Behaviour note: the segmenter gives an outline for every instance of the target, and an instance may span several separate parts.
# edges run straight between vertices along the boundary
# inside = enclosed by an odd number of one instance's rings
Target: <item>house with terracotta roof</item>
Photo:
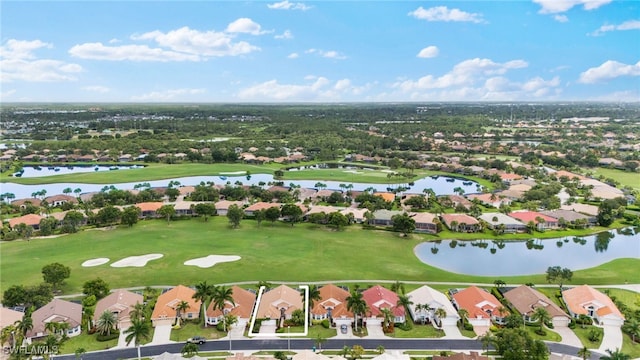
[[[417,213],[410,213],[409,215],[414,219],[415,223],[415,232],[430,233],[434,234],[438,232],[437,222],[437,218],[435,214],[424,212],[419,212]]]
[[[11,202],[11,205],[14,206],[21,208],[19,209],[25,209],[29,203],[33,206],[37,207],[41,206],[41,200],[37,198],[25,198],[23,199],[18,199]]]
[[[159,202],[142,202],[144,203],[139,203],[134,205],[139,208],[141,212],[140,215],[141,218],[151,218],[158,217],[157,210],[161,208],[164,204],[165,203]]]
[[[536,224],[537,231],[543,231],[547,229],[554,229],[558,228],[558,220],[552,217],[548,216],[536,211],[515,211],[507,215],[518,220],[525,224],[527,224],[531,221]]]
[[[604,325],[622,326],[625,320],[624,316],[609,297],[603,293],[587,285],[582,285],[562,292],[562,296],[563,300],[566,305],[570,315],[576,319],[580,315],[586,315],[590,317],[599,324]]]
[[[578,174],[563,170],[559,170],[550,174],[554,176],[559,180],[563,178],[567,178],[569,181],[577,179],[578,180],[583,180],[587,179],[586,177]]]
[[[548,314],[551,316],[551,320],[554,327],[563,326],[565,327],[569,325],[571,318],[557,305],[546,296],[530,286],[522,285],[505,292],[504,296],[513,306],[518,312],[524,316],[525,320],[531,322],[533,321],[532,316],[537,308],[541,307],[547,310]]]
[[[393,224],[392,217],[396,215],[400,215],[404,214],[404,211],[380,209],[373,212],[374,217],[373,221],[373,225],[380,226],[390,226]]]
[[[173,205],[175,210],[175,214],[178,216],[192,216],[196,215],[194,208],[194,206],[201,202],[192,201],[177,201],[174,203],[168,205]]]
[[[394,292],[379,285],[376,285],[362,292],[362,296],[369,309],[365,322],[372,321],[378,321],[384,317],[380,309],[386,308],[391,310],[394,316],[394,323],[401,323],[405,321],[405,308],[397,305],[398,299],[398,295]]]
[[[384,201],[388,202],[392,202],[395,201],[396,194],[389,192],[376,192],[372,195],[381,197]]]
[[[365,208],[350,208],[352,207],[341,210],[342,211],[339,212],[348,217],[350,213],[353,217],[353,218],[356,223],[363,223],[365,219],[365,213],[369,210]]]
[[[59,225],[63,225],[66,215],[71,211],[75,211],[82,215],[82,219],[79,225],[84,226],[82,225],[86,225],[88,218],[84,212],[80,211],[72,210],[68,210],[70,211],[55,212],[48,215],[49,218],[53,218],[56,219]]]
[[[279,208],[283,205],[280,203],[262,202],[258,202],[251,205],[244,209],[244,211],[245,215],[250,216],[255,216],[255,212],[262,210],[265,210],[272,207],[277,207]]]
[[[490,193],[484,193],[480,194],[469,194],[467,197],[471,200],[476,200],[485,205],[491,206],[497,208],[503,205],[509,205],[513,202],[511,200],[505,197],[501,197],[496,194]]]
[[[502,213],[484,213],[479,216],[479,219],[485,222],[487,227],[492,230],[498,230],[503,226],[504,233],[511,233],[522,232],[526,231],[526,225],[520,221],[506,215]]]
[[[77,198],[73,196],[69,195],[62,194],[58,194],[58,195],[49,196],[44,199],[49,205],[53,207],[62,206],[62,205],[67,203],[74,204],[78,203]]]
[[[219,321],[223,319],[224,315],[231,314],[237,317],[239,321],[248,321],[251,317],[254,306],[256,302],[256,295],[255,293],[242,288],[236,285],[231,286],[233,302],[225,301],[224,308],[222,309],[214,309],[214,304],[212,300],[206,310],[206,322],[210,325],[217,325]]]
[[[434,355],[431,360],[490,360],[490,358],[486,356],[480,355],[478,352],[472,351],[468,354],[464,353],[458,353],[451,355],[446,356],[442,356]]]
[[[33,312],[31,316],[33,324],[33,328],[27,332],[26,338],[30,341],[44,337],[50,334],[46,329],[47,323],[55,322],[68,324],[68,329],[64,331],[68,337],[73,337],[81,334],[82,314],[82,305],[61,299],[54,298],[53,300]]]
[[[12,218],[8,220],[9,225],[12,229],[16,229],[17,226],[24,223],[25,225],[30,226],[35,230],[38,230],[40,222],[43,217],[39,215],[35,214],[28,214],[23,216]]]
[[[478,334],[484,334],[488,329],[492,321],[498,324],[504,324],[506,316],[510,315],[503,307],[499,300],[492,294],[485,290],[475,286],[471,286],[459,291],[452,295],[452,302],[457,309],[465,309],[468,313],[467,320],[474,326],[474,330]]]
[[[598,212],[598,206],[586,204],[578,203],[574,203],[572,204],[565,204],[561,205],[561,209],[565,210],[569,210],[573,211],[593,217],[597,216]]]
[[[216,202],[215,205],[217,215],[222,216],[226,216],[228,212],[229,207],[233,205],[235,205],[241,208],[244,206],[244,202],[240,201],[221,200],[221,201]]]
[[[508,184],[509,184],[514,181],[521,180],[522,178],[522,176],[514,173],[500,173],[499,175],[502,182]]]
[[[195,319],[199,318],[201,302],[194,299],[195,290],[182,285],[179,285],[165,292],[159,296],[152,314],[151,319],[154,326],[160,321],[169,320],[174,321],[177,319],[178,311],[177,306],[183,301],[187,302],[189,306],[185,311],[180,313],[180,318]]]
[[[350,326],[354,318],[353,313],[347,309],[347,299],[350,295],[350,293],[344,289],[332,284],[323,285],[319,290],[320,296],[320,300],[315,301],[310,313],[311,319],[314,320],[320,320],[329,319],[332,325],[338,326],[344,324]]]
[[[117,321],[116,328],[121,329],[125,329],[129,327],[131,320],[130,313],[134,306],[139,303],[142,304],[144,300],[143,296],[139,294],[123,289],[116,289],[96,303],[93,320],[95,324],[105,311],[108,311],[116,315]]]
[[[560,224],[560,219],[564,219],[565,223],[566,224],[573,227],[577,227],[581,223],[583,224],[582,227],[586,227],[591,226],[596,224],[597,220],[596,216],[588,216],[571,210],[559,209],[553,210],[541,211],[541,213],[547,216],[557,219]]]
[[[444,325],[451,325],[455,326],[460,318],[456,310],[445,294],[434,289],[428,286],[424,285],[406,294],[413,303],[409,307],[409,311],[413,320],[416,322],[420,322],[427,321],[433,323],[438,323],[441,328]],[[442,318],[437,318],[434,311],[440,308],[444,309],[446,313],[446,317]],[[417,309],[417,305],[428,305],[429,310],[421,309]]]
[[[304,311],[304,307],[301,293],[299,291],[285,285],[281,285],[262,294],[256,315],[257,319],[290,319],[294,311],[299,309]]]
[[[451,195],[442,195],[437,197],[438,201],[445,206],[449,206],[453,208],[457,208],[459,206],[463,207],[468,210],[474,204],[463,196],[453,194]]]
[[[22,320],[24,313],[22,312],[11,309],[4,307],[0,307],[0,330],[1,330],[8,326],[13,325],[18,321]]]
[[[476,232],[480,230],[481,226],[478,220],[473,217],[466,214],[456,213],[454,214],[442,214],[441,217],[442,221],[449,229],[453,231],[464,232]]]
[[[191,195],[195,190],[195,186],[181,186],[177,188],[181,196],[187,197]]]

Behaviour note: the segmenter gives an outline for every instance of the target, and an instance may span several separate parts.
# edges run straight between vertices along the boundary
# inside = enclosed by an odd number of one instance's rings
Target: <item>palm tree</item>
[[[176,307],[177,314],[176,315],[177,325],[179,325],[181,320],[184,313],[189,307],[190,309],[190,304],[187,302],[183,300],[179,302]]]
[[[195,343],[189,342],[185,344],[181,350],[181,354],[185,357],[189,358],[193,356],[198,354],[199,350],[199,346]]]
[[[123,332],[128,335],[125,338],[126,344],[129,345],[133,340],[137,349],[138,359],[141,359],[140,349],[140,345],[143,340],[148,340],[150,336],[151,330],[149,321],[135,320],[131,322],[131,326]]]
[[[399,295],[397,300],[396,307],[403,307],[403,308],[405,312],[405,319],[404,324],[406,324],[407,317],[409,316],[409,311],[408,313],[409,306],[414,304],[410,299],[410,297],[405,295]]]
[[[541,333],[544,329],[544,324],[550,321],[551,321],[551,317],[548,312],[544,307],[537,307],[534,311],[532,315],[532,320],[540,322],[539,323],[539,330]]]
[[[492,332],[491,331],[487,331],[486,333],[478,337],[478,340],[480,340],[482,344],[482,348],[484,352],[488,351],[488,350],[490,346],[495,344],[496,339]]]
[[[587,360],[591,355],[591,353],[585,345],[583,348],[578,351],[577,355],[581,357],[583,360]]]
[[[309,287],[308,294],[308,298],[309,302],[308,306],[309,310],[309,314],[311,314],[311,311],[314,305],[315,300],[316,301],[320,301],[321,297],[319,289],[317,285],[312,285]],[[304,296],[305,296],[304,292],[300,294],[303,298],[303,302],[304,300]]]
[[[13,325],[9,325],[3,328],[2,329],[0,335],[0,347],[4,348],[4,344],[10,341],[11,339],[11,342],[15,341],[14,334],[17,328]],[[15,344],[11,343],[10,344],[11,346],[15,346]]]
[[[391,309],[389,308],[381,308],[379,309],[383,317],[383,329],[387,329],[388,332],[390,332],[392,328],[393,325],[394,315]]]
[[[145,319],[145,307],[143,303],[141,303],[137,302],[137,303],[131,306],[131,309],[129,315],[131,320],[141,320]]]
[[[405,288],[404,283],[403,283],[398,280],[397,280],[391,285],[390,290],[398,294],[401,293],[401,294],[405,294]]]
[[[378,353],[379,354],[383,354],[385,351],[385,349],[383,345],[378,345],[378,348],[377,346],[376,350]]]
[[[321,352],[322,350],[322,344],[326,342],[328,340],[325,338],[321,336],[323,335],[318,334],[314,340],[314,344],[317,346],[319,351]]]
[[[467,317],[469,314],[467,310],[463,309],[459,309],[458,311],[458,315],[460,316],[461,325],[464,327]]]
[[[623,326],[623,330],[629,334],[632,338],[632,342],[636,343],[634,342],[637,340],[635,340],[637,336],[640,336],[640,323],[634,318],[631,319],[626,321],[625,322]]]
[[[607,355],[600,357],[600,360],[629,360],[631,359],[630,355],[621,352],[619,348],[614,351],[607,349],[606,351]]]
[[[105,310],[98,319],[96,323],[96,327],[98,332],[103,335],[110,335],[111,330],[115,328],[117,322],[117,318],[115,314],[109,310]]]
[[[18,333],[21,337],[19,342],[22,343],[22,341],[26,338],[26,334],[33,329],[33,321],[31,317],[31,311],[27,311],[23,316],[22,320],[17,321],[14,325]]]
[[[442,319],[446,318],[447,317],[447,313],[445,309],[441,307],[440,307],[436,309],[434,313],[435,317],[439,320],[440,323],[439,326],[442,327]]]
[[[205,311],[206,307],[206,301],[210,299],[213,295],[215,289],[214,285],[207,284],[206,280],[195,285],[195,292],[192,297],[192,298],[196,300],[201,302],[201,307],[200,312],[205,320],[204,325],[206,328],[207,324]]]
[[[350,295],[350,296],[346,298],[347,304],[347,309],[354,314],[355,329],[357,333],[358,330],[358,315],[364,314],[367,310],[367,305],[363,298],[362,293],[356,290],[353,290]]]
[[[225,302],[230,302],[235,307],[235,303],[233,297],[233,289],[222,286],[214,287],[213,295],[211,300],[213,303],[213,310],[219,309],[224,315]],[[223,323],[223,329],[226,333],[226,323]]]

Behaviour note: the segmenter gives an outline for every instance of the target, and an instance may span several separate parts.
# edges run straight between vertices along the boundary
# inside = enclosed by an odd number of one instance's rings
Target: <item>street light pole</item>
[[[287,332],[288,348],[288,353],[290,352],[290,327],[288,324],[287,328]],[[286,354],[288,355],[290,354]]]

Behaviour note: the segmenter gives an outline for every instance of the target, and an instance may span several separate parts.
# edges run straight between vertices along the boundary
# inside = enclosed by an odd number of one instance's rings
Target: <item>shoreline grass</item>
[[[206,280],[217,283],[230,283],[250,281],[287,281],[305,283],[314,281],[373,280],[440,282],[493,283],[495,277],[451,273],[422,263],[414,254],[414,246],[428,239],[418,233],[404,239],[396,233],[376,230],[364,230],[357,226],[348,227],[340,232],[316,227],[311,224],[299,224],[293,227],[283,223],[257,225],[254,221],[244,220],[239,229],[231,230],[225,217],[214,217],[205,222],[200,219],[173,221],[169,224],[162,220],[143,221],[130,228],[122,227],[108,231],[86,230],[76,234],[54,238],[0,243],[0,288],[5,289],[14,284],[31,285],[42,282],[41,267],[52,262],[59,262],[71,268],[71,276],[63,287],[63,294],[79,293],[85,281],[101,277],[113,288],[119,287],[189,285]],[[575,271],[572,283],[599,285],[629,283],[640,283],[640,259],[627,258],[615,260],[590,269]],[[113,268],[107,264],[86,268],[80,267],[83,261],[99,257],[108,257],[112,263],[125,257],[160,252],[165,257],[149,262],[145,267]],[[184,261],[205,256],[210,254],[242,256],[239,261],[219,264],[205,269],[183,265]],[[520,276],[499,277],[507,283],[546,283],[544,274]]]

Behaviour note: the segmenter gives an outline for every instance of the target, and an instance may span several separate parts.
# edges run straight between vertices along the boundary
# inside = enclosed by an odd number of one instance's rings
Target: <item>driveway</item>
[[[128,324],[126,328],[121,326],[120,328],[120,332],[118,340],[118,345],[117,343],[116,348],[120,348],[135,347],[135,344],[132,340],[128,346],[126,343],[125,337],[126,338],[128,334],[125,333],[129,326]]]
[[[276,320],[263,320],[260,327],[259,332],[260,334],[265,336],[270,335],[274,337],[275,337],[276,333],[277,325]]]
[[[352,338],[354,337],[351,325],[351,320],[335,320],[337,335],[332,338],[337,339],[343,339]],[[341,325],[346,325],[347,327],[347,333],[345,334],[344,335],[341,331]]]
[[[376,339],[387,338],[384,333],[382,328],[382,324],[381,323],[382,319],[369,319],[366,323],[367,333],[369,334],[365,337],[367,338],[371,338]]]
[[[584,346],[583,345],[580,340],[577,336],[571,329],[566,326],[556,326],[550,331],[554,331],[561,336],[561,343],[563,344],[572,346],[580,348]]]
[[[157,321],[156,324],[152,340],[150,344],[155,345],[165,344],[172,343],[170,339],[171,329],[172,331],[172,326],[173,320],[164,320],[162,321]]]
[[[449,325],[443,324],[442,329],[445,333],[445,335],[442,339],[469,339],[462,335],[459,329],[456,325]]]
[[[620,326],[608,325],[603,325],[604,334],[600,348],[597,350],[604,353],[607,349],[613,350],[622,348],[623,338],[622,332]]]
[[[244,338],[244,331],[246,327],[248,320],[246,319],[238,319],[237,323],[233,324],[229,332],[229,337],[231,337],[231,339],[240,339]]]

